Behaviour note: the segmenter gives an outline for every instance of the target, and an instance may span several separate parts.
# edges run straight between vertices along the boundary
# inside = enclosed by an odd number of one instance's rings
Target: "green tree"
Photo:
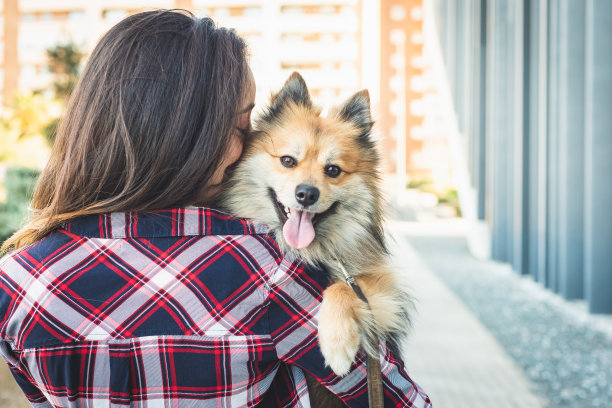
[[[48,62],[49,70],[55,75],[54,86],[55,94],[57,98],[67,100],[71,93],[79,77],[81,66],[81,62],[85,54],[80,50],[76,44],[71,42],[64,44],[59,44],[54,47],[47,49]]]
[[[20,167],[9,167],[6,171],[5,180],[6,198],[6,202],[0,202],[0,244],[17,230],[20,226],[24,224],[29,204],[39,172],[38,170]]]

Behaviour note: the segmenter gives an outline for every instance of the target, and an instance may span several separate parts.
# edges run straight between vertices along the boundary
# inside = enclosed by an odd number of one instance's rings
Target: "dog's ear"
[[[280,91],[272,97],[270,109],[274,111],[278,111],[290,101],[294,102],[296,104],[311,107],[312,105],[308,89],[304,80],[298,72],[293,72],[287,80]]]
[[[369,140],[370,132],[374,123],[371,116],[370,107],[370,100],[368,90],[363,90],[356,93],[343,104],[337,111],[337,115],[340,119],[354,124],[360,131],[360,139]]]

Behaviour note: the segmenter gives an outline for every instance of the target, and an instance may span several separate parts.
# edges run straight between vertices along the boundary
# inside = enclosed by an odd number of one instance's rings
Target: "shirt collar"
[[[269,230],[266,226],[243,219],[238,219],[227,213],[216,209],[205,207],[188,207],[146,212],[119,212],[89,215],[66,221],[63,226],[64,230],[77,235],[100,238],[123,238],[188,236],[207,235],[241,235],[266,234]]]

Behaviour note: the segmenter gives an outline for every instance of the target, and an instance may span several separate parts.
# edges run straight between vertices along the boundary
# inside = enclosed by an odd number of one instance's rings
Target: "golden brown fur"
[[[367,91],[358,92],[341,106],[331,110],[326,117],[320,117],[320,110],[312,104],[304,80],[295,72],[288,80],[281,91],[273,97],[269,109],[255,124],[255,130],[235,171],[224,198],[224,205],[236,215],[267,224],[275,234],[282,250],[293,253],[307,262],[324,266],[336,281],[325,290],[318,317],[319,321],[318,333],[321,350],[327,364],[339,375],[347,374],[360,346],[372,356],[378,352],[371,347],[372,339],[383,338],[393,345],[405,334],[409,325],[407,309],[410,303],[409,298],[388,258],[383,231],[383,206],[378,169],[379,156],[370,134],[372,124]],[[298,208],[314,213],[313,223],[316,235],[306,248],[296,249],[283,236],[284,217],[282,207],[290,207],[290,214]],[[305,184],[316,187],[321,194],[316,201],[307,207],[301,207],[297,201],[297,186]],[[342,264],[355,279],[369,301],[369,308],[347,284],[337,264]],[[336,177],[330,177],[326,170],[329,165],[338,166],[342,172]],[[281,158],[286,156],[294,157],[296,165],[292,167],[283,166]]]

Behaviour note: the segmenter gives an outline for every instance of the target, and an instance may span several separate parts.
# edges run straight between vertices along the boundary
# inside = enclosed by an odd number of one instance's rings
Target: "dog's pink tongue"
[[[313,240],[315,236],[314,228],[312,222],[313,213],[307,211],[303,211],[292,209],[289,214],[288,218],[283,227],[283,235],[287,243],[292,247],[299,249],[306,248]]]

